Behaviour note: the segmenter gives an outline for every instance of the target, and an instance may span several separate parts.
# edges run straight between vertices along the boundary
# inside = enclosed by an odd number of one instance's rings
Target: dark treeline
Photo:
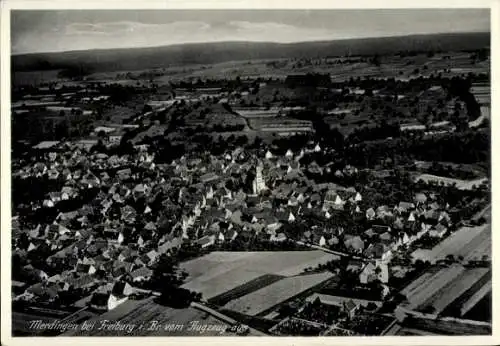
[[[381,160],[385,160],[389,159],[394,164],[401,162],[414,160],[445,161],[457,163],[466,163],[485,162],[490,159],[490,134],[487,132],[481,132],[467,131],[462,133],[455,133],[444,136],[435,137],[424,139],[419,136],[407,136],[392,140],[362,143],[354,146],[347,146],[343,152],[346,162],[356,166],[367,167],[373,166],[379,164]]]

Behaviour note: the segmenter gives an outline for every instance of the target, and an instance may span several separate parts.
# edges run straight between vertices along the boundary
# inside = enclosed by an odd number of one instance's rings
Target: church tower
[[[256,168],[256,176],[253,183],[253,193],[257,195],[262,191],[266,190],[267,189],[263,175],[263,166],[261,162],[259,162]]]

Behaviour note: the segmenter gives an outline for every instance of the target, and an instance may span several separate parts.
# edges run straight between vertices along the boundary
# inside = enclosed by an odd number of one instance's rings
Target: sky
[[[187,43],[233,41],[260,41],[288,43],[294,42],[422,34],[464,32],[490,32],[490,15],[488,9],[430,9],[344,10],[335,10],[91,10],[37,11],[17,10],[11,12],[11,40],[12,54],[67,51],[74,50],[145,47]]]

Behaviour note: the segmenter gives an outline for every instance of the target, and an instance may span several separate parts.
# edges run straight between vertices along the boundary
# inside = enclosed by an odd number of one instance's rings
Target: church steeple
[[[259,161],[256,167],[256,176],[253,183],[253,193],[257,195],[262,191],[266,190],[267,189],[263,175],[263,167],[262,162]]]

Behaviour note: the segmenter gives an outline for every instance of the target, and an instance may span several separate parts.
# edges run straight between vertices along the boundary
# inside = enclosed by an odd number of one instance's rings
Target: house
[[[233,241],[238,236],[238,232],[231,227],[230,229],[225,230],[223,234],[224,236],[225,241]]]
[[[59,171],[58,171],[55,169],[49,169],[47,173],[49,181],[50,180],[54,180],[58,179],[59,175],[60,175]]]
[[[373,238],[376,234],[371,227],[370,229],[369,229],[363,233],[369,238]]]
[[[72,289],[86,289],[91,287],[95,285],[97,282],[96,278],[90,275],[85,274],[78,277],[69,277],[64,280],[64,282],[68,284]]]
[[[376,212],[377,218],[383,219],[383,218],[392,216],[393,214],[391,210],[387,205],[383,205],[378,207]]]
[[[215,236],[213,235],[207,235],[197,240],[196,243],[200,245],[203,248],[209,247],[215,243]]]
[[[416,221],[415,214],[412,212],[411,212],[408,217],[407,221],[410,222],[414,222]]]
[[[107,311],[112,310],[124,302],[128,300],[128,296],[134,293],[133,288],[127,283],[119,281],[120,282],[116,282],[111,291],[106,293],[104,292],[98,292],[94,293],[90,301],[90,308],[100,311]]]
[[[225,237],[223,233],[224,232],[219,232],[217,239],[219,242],[223,242],[225,241]]]
[[[119,144],[124,134],[124,131],[120,129],[118,129],[108,134],[108,140],[110,144]]]
[[[143,256],[143,261],[144,261],[149,265],[155,262],[157,258],[158,258],[160,254],[155,250],[152,250],[148,252]]]
[[[365,284],[369,283],[375,280],[378,280],[383,283],[387,283],[389,279],[389,273],[387,264],[376,264],[372,262],[368,262],[362,270],[359,276],[360,283]]]
[[[25,292],[30,294],[33,296],[39,297],[43,299],[45,301],[50,302],[54,301],[57,297],[58,295],[58,291],[56,286],[54,285],[48,285],[44,283],[37,283],[27,288]]]
[[[149,280],[153,273],[154,272],[150,269],[146,267],[142,267],[135,270],[130,273],[130,276],[134,282]]]
[[[327,211],[331,208],[335,209],[339,209],[345,202],[343,200],[337,192],[333,190],[329,190],[326,194],[325,197],[322,210]]]
[[[373,225],[372,228],[373,232],[377,234],[390,233],[391,231],[391,230],[390,226],[382,225]]]
[[[448,228],[441,224],[437,224],[437,225],[431,228],[429,232],[429,236],[434,237],[442,238],[446,232]]]
[[[380,243],[370,244],[364,253],[364,256],[378,261],[386,261],[390,259],[392,255],[392,253],[388,245],[385,244],[381,242]]]
[[[183,242],[182,237],[176,237],[166,241],[158,247],[158,253],[161,254],[167,253],[175,249],[177,249],[181,247],[182,243]]]
[[[346,302],[344,302],[343,306],[344,310],[348,315],[350,319],[354,318],[355,315],[359,307],[359,305],[355,303],[352,299],[350,299]]]
[[[373,220],[375,218],[376,214],[375,210],[373,208],[369,208],[368,210],[367,208],[366,214],[366,218],[369,220]]]
[[[362,195],[358,192],[357,191],[354,197],[354,202],[361,202],[362,200]]]
[[[85,264],[81,263],[76,265],[75,271],[79,273],[89,274],[90,275],[95,273],[96,271],[96,269],[94,265],[90,264]]]
[[[396,208],[400,213],[405,212],[411,211],[411,210],[415,209],[415,204],[410,202],[406,202],[402,201],[403,202],[400,202]]]
[[[326,245],[326,240],[324,236],[323,235],[319,238],[318,245],[323,247],[324,246]]]
[[[285,234],[281,232],[276,234],[271,234],[270,241],[277,242],[281,242],[286,240],[287,238]]]
[[[30,264],[27,265],[23,267],[23,269],[26,273],[26,274],[36,278],[39,280],[44,281],[48,279],[49,278],[47,274],[42,270],[35,268]]]
[[[128,169],[123,169],[116,172],[116,176],[120,181],[124,181],[130,179],[132,174],[132,172],[130,168],[126,168]]]
[[[349,318],[353,318],[360,306],[367,306],[371,301],[364,300],[358,299],[354,299],[346,297],[336,296],[318,293],[315,293],[307,298],[306,299],[307,302],[313,302],[318,300],[322,304],[331,306],[335,306],[342,310],[348,314]]]
[[[347,265],[346,270],[354,273],[358,273],[363,267],[364,266],[364,262],[360,260],[356,260],[350,259]]]
[[[54,205],[55,205],[53,201],[49,199],[45,199],[42,204],[43,207],[50,208],[54,207]]]
[[[345,235],[344,240],[344,244],[346,248],[351,250],[357,253],[361,253],[363,250],[365,245],[363,240],[358,236]]]
[[[417,205],[425,204],[427,201],[427,196],[423,193],[417,193],[414,199]]]

